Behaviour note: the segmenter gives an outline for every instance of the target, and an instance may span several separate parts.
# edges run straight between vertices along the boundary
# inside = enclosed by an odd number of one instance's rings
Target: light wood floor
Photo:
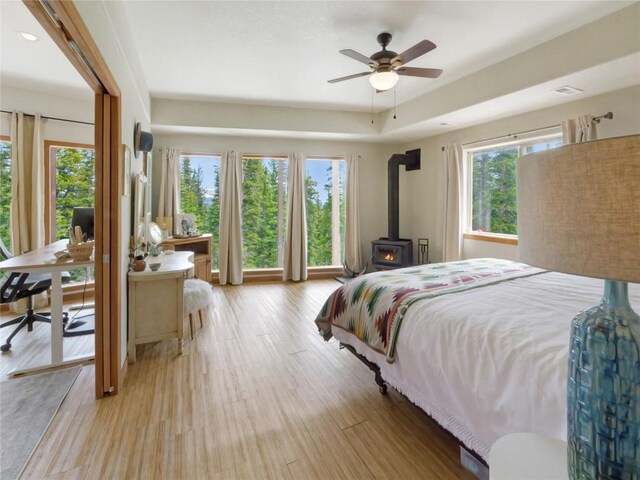
[[[138,363],[130,365],[121,395],[97,401],[93,397],[93,365],[84,368],[28,465],[23,478],[76,479],[121,478],[162,479],[225,479],[229,478],[338,479],[474,479],[458,462],[458,445],[413,405],[391,389],[387,397],[379,394],[370,371],[346,350],[339,350],[336,341],[325,343],[317,333],[313,320],[329,293],[340,285],[334,280],[318,280],[297,284],[253,284],[215,289],[215,304],[203,329],[197,328],[194,342],[186,340],[184,355],[176,356],[176,340],[140,346]]]
[[[0,382],[8,379],[7,375],[10,371],[30,366],[49,363],[51,359],[50,336],[51,328],[49,324],[36,322],[32,332],[28,332],[25,328],[12,339],[10,351],[0,353]],[[93,334],[73,337],[64,337],[63,342],[64,358],[82,355],[93,355],[95,339]],[[4,344],[8,337],[17,325],[5,327],[0,330],[0,344]],[[0,323],[16,318],[18,314],[9,312],[0,316]],[[87,313],[93,313],[93,308],[86,308],[78,313],[78,318]],[[76,303],[64,305],[65,310]],[[70,311],[71,318],[78,311]],[[43,308],[36,311],[47,311],[49,308]]]

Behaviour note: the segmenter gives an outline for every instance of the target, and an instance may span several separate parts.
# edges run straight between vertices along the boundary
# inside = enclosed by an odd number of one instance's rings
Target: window
[[[45,176],[48,180],[45,190],[45,211],[49,212],[49,222],[45,222],[45,236],[52,241],[68,238],[68,230],[71,225],[72,216],[74,207],[95,207],[95,151],[93,146],[62,142],[55,142],[45,141],[45,150],[48,154],[47,172]],[[71,269],[70,274],[73,282],[93,281],[91,269]]]
[[[242,255],[242,269],[282,268],[286,231],[288,156],[252,155],[242,155],[243,168],[242,229],[243,246]],[[308,237],[308,266],[341,265],[344,252],[344,231],[345,219],[344,182],[346,171],[345,162],[341,159],[322,157],[310,157],[306,163],[306,202]],[[182,212],[194,214],[199,231],[212,234],[213,251],[212,268],[219,269],[218,249],[219,227],[219,178],[220,156],[215,154],[183,153],[180,158],[180,207]]]
[[[219,243],[219,219],[220,215],[219,204],[219,179],[220,155],[214,154],[182,153],[180,157],[180,208],[183,213],[189,213],[195,216],[196,225],[199,232],[212,234],[212,269],[219,269],[218,247]]]
[[[10,220],[11,198],[11,142],[3,137],[0,141],[0,237],[7,249],[11,249],[10,236]]]
[[[467,230],[476,233],[484,233],[508,235],[517,235],[516,160],[521,155],[558,147],[562,144],[562,140],[558,137],[525,141],[501,147],[488,147],[468,152],[470,166],[469,171],[472,178],[469,182],[470,192],[469,225]]]
[[[242,216],[243,254],[243,268],[281,268],[283,264],[284,246],[286,227],[287,182],[288,164],[287,157],[251,156],[243,156],[243,193]]]
[[[346,166],[344,160],[318,157],[308,157],[306,163],[306,204],[308,248],[308,266],[320,266],[341,265],[344,253],[345,209],[344,191]]]
[[[46,175],[49,179],[48,186],[49,194],[47,198],[50,223],[46,226],[47,236],[53,241],[68,237],[68,230],[70,226],[74,207],[94,207],[95,201],[95,152],[93,146],[65,143],[59,143],[45,142],[45,149],[49,154],[49,166],[54,175]]]

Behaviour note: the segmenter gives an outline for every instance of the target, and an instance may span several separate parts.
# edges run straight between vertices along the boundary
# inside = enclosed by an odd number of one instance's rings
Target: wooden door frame
[[[68,0],[47,0],[46,5],[39,0],[22,0],[25,5],[86,81],[95,94],[95,127],[94,140],[96,156],[95,244],[95,391],[97,398],[118,393],[122,385],[120,341],[121,323],[121,226],[119,178],[121,174],[121,93],[119,87],[73,2]]]

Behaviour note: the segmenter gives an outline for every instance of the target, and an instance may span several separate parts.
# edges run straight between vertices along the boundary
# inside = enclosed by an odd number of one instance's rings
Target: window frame
[[[529,146],[545,142],[552,142],[558,140],[562,140],[562,131],[558,128],[554,128],[545,134],[535,133],[524,136],[518,136],[506,141],[500,142],[485,142],[470,148],[464,148],[463,153],[465,160],[466,173],[465,176],[466,185],[465,192],[466,198],[464,203],[465,213],[464,217],[465,223],[463,233],[463,238],[466,239],[513,245],[518,245],[518,235],[490,232],[480,232],[472,229],[473,211],[473,155],[476,153],[516,147],[518,151],[518,159],[523,155],[523,151]]]
[[[45,191],[44,209],[45,213],[45,238],[49,242],[55,242],[54,234],[55,230],[54,226],[56,222],[56,174],[55,155],[53,149],[58,148],[65,148],[88,149],[93,150],[95,155],[97,155],[95,145],[64,141],[50,140],[44,140],[44,175],[45,183],[44,187]]]
[[[242,266],[243,272],[255,272],[255,273],[275,271],[282,272],[283,268],[285,248],[286,230],[281,227],[285,227],[287,214],[286,203],[288,200],[288,192],[284,193],[288,185],[288,180],[289,164],[286,165],[287,175],[287,179],[285,182],[279,175],[278,182],[279,199],[278,212],[278,227],[277,236],[278,242],[276,256],[277,259],[275,267],[269,267],[259,268]],[[255,160],[259,161],[270,160],[276,160],[279,162],[289,162],[290,158],[289,155],[281,154],[266,154],[242,153],[240,156],[242,163],[246,160]],[[242,185],[244,191],[244,165],[243,168],[243,174]],[[243,250],[245,245],[243,241]]]
[[[180,176],[182,157],[188,157],[192,156],[197,157],[217,157],[220,164],[222,160],[223,153],[219,152],[212,152],[193,150],[179,150],[178,159],[179,165],[178,170],[178,176],[180,179]],[[214,264],[219,262],[219,230],[217,235],[212,235],[211,270],[213,272],[218,272],[220,268],[213,268]],[[179,208],[180,214],[189,213],[182,210],[182,203],[180,202]],[[217,238],[218,243],[216,244],[212,242]],[[178,192],[179,198],[182,192]],[[201,232],[204,233],[213,233],[211,232]]]
[[[342,239],[344,235],[340,230],[340,225],[341,221],[340,214],[340,204],[339,200],[340,180],[339,176],[340,170],[340,161],[344,167],[344,177],[345,203],[346,201],[346,177],[347,171],[346,156],[307,155],[305,160],[314,161],[332,161],[332,175],[337,175],[337,179],[332,180],[338,183],[338,195],[333,195],[332,216],[332,265],[320,265],[310,266],[307,268],[325,268],[338,267],[342,268],[341,253],[344,247],[344,243]],[[335,225],[336,219],[338,223],[337,235],[336,236]],[[336,205],[338,209],[337,213],[333,210]],[[334,169],[335,162],[338,164],[338,168]],[[345,205],[345,216],[346,214],[346,203]],[[345,230],[346,228],[346,219],[345,221]],[[334,261],[338,259],[337,263]]]
[[[265,281],[277,280],[281,279],[282,267],[264,268],[243,268],[243,274],[246,281]],[[339,274],[342,270],[342,265],[328,265],[324,266],[308,266],[308,270],[311,278],[327,278]],[[285,154],[251,153],[240,153],[241,160],[262,160],[266,159],[289,160],[289,155]],[[345,182],[346,180],[346,156],[326,155],[313,154],[305,156],[306,160],[337,161],[345,162]],[[218,157],[221,159],[223,154],[219,152],[202,151],[196,150],[186,149],[179,151],[179,156],[197,156]],[[219,269],[212,268],[212,279],[217,281]],[[286,210],[282,210],[283,218],[287,214]]]

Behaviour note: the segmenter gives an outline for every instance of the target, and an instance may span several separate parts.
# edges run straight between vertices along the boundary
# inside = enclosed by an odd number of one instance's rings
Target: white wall
[[[599,138],[605,138],[640,133],[640,85],[625,89],[511,117],[496,121],[427,138],[401,146],[399,150],[422,148],[422,170],[414,172],[401,173],[401,210],[400,227],[401,235],[417,238],[423,236],[429,237],[431,243],[432,261],[441,261],[442,255],[445,171],[441,146],[457,141],[463,144],[507,134],[558,124],[565,119],[588,113],[600,115],[612,110],[614,114],[613,120],[603,120],[598,126]],[[482,256],[491,256],[510,259],[517,259],[517,246],[469,240],[464,240],[463,258],[472,258]]]
[[[94,119],[94,95],[87,85],[87,94],[80,97],[71,98],[42,93],[3,85],[0,89],[0,109],[10,111],[20,111],[30,114],[39,114],[46,116],[92,123]],[[94,144],[94,127],[90,125],[43,119],[42,128],[43,139],[88,144]],[[10,114],[2,113],[0,117],[0,135],[10,135]]]
[[[133,133],[136,122],[140,122],[144,130],[149,130],[150,120],[150,100],[146,83],[140,69],[134,45],[131,39],[126,18],[123,14],[120,2],[91,1],[74,3],[106,62],[121,91],[121,125],[122,142],[133,150]],[[121,340],[120,349],[122,364],[126,360],[127,318],[127,279],[129,238],[131,234],[131,197],[121,197],[120,210],[122,225],[120,260],[121,274],[120,289],[121,301]],[[139,173],[142,168],[142,155],[132,160],[132,173]]]
[[[219,153],[223,151],[234,150],[244,153],[269,154],[288,154],[294,152],[302,152],[308,155],[346,156],[352,154],[362,155],[359,171],[360,191],[360,214],[361,238],[364,261],[368,260],[371,248],[370,241],[387,235],[387,225],[386,216],[387,212],[386,163],[392,152],[392,146],[355,142],[292,139],[236,136],[235,137],[223,136],[176,134],[155,135],[153,158],[153,199],[154,219],[157,211],[160,179],[160,147],[171,147],[186,151]]]

